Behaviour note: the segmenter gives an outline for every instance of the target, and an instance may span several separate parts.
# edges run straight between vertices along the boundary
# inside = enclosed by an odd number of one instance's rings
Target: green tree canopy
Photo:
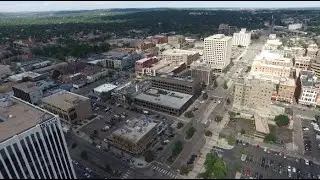
[[[145,159],[145,161],[149,163],[153,161],[155,159],[155,155],[153,151],[149,150],[147,151],[146,151],[144,155]]]
[[[194,115],[192,111],[188,111],[183,115],[187,118],[191,118],[195,116]]]
[[[288,116],[284,115],[279,115],[274,118],[276,119],[274,119],[276,123],[279,127],[286,126],[289,124],[289,120]]]
[[[179,140],[175,142],[173,147],[172,150],[172,155],[175,156],[177,155],[182,151],[183,147],[183,143]]]
[[[196,131],[196,130],[192,125],[186,132],[186,139],[188,139],[192,138],[192,137]]]
[[[275,134],[271,133],[269,133],[269,134],[265,136],[264,141],[265,142],[272,143],[276,142],[277,138]]]
[[[204,94],[203,92],[202,98],[205,100],[209,99],[208,98],[208,94],[205,92]]]

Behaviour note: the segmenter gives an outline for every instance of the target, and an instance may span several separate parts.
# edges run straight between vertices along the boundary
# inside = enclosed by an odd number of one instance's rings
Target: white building
[[[297,23],[293,24],[289,24],[288,27],[289,30],[297,30],[302,28],[303,24],[301,23]]]
[[[269,37],[270,40],[272,40],[276,39],[276,34],[270,34]]]
[[[307,105],[311,105],[316,106],[317,104],[317,97],[320,89],[318,85],[316,83],[317,79],[316,75],[314,71],[305,70],[301,70],[300,72],[301,90],[301,94],[299,99],[299,103],[302,104]]]
[[[118,87],[118,86],[111,84],[104,84],[99,86],[95,88],[94,89],[94,93],[98,94],[99,95],[102,93],[110,92],[111,91]]]
[[[59,117],[44,110],[38,107],[13,97],[3,97],[0,102],[0,115],[2,121],[0,124],[0,179],[76,179],[75,173],[59,118]]]
[[[211,36],[204,39],[204,62],[208,64],[213,68],[215,72],[222,72],[222,70],[230,64],[231,53],[232,45],[232,37],[226,36],[222,34],[217,34],[212,36]]]
[[[234,33],[233,36],[233,45],[236,46],[244,46],[246,47],[250,45],[251,41],[251,34],[250,32],[246,32],[246,29],[244,28],[243,27],[239,33]]]

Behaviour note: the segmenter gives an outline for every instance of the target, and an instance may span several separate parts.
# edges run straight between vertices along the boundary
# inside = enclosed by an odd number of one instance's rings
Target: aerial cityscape
[[[193,2],[167,2],[168,7],[162,2],[129,2],[101,1],[63,2],[47,1],[31,2],[25,1],[18,5],[15,11],[12,2],[2,2],[0,11],[0,179],[239,179],[320,179],[320,2],[276,2],[270,7],[264,2],[234,2],[240,5],[220,2],[191,7]],[[78,3],[72,10],[72,3]]]

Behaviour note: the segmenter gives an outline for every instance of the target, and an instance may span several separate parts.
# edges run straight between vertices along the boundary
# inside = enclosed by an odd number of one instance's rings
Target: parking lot
[[[320,132],[315,130],[314,125],[313,127],[312,122],[315,123],[314,119],[313,121],[304,119],[302,119],[302,132],[304,148],[304,154],[309,156],[318,157],[320,156],[320,150],[319,146],[320,142],[320,139],[317,140],[317,134],[320,134]]]
[[[247,143],[236,141],[238,142],[234,148],[230,150],[226,150],[214,147],[211,152],[214,153],[223,158],[228,165],[228,178],[235,178],[235,171],[241,172],[242,176],[242,179],[253,179],[251,178],[260,179],[273,179],[277,178],[284,179],[308,179],[312,178],[318,179],[320,173],[318,170],[320,166],[310,161],[303,159],[299,159],[285,155],[286,154],[271,151],[267,149],[262,148],[258,146],[253,146]],[[246,156],[245,158],[241,158],[242,154]]]

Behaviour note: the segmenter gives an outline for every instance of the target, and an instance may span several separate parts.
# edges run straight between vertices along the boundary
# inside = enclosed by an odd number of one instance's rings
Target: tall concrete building
[[[301,70],[300,73],[301,90],[301,94],[299,99],[299,103],[301,104],[308,105],[316,106],[317,104],[317,98],[319,95],[320,90],[320,86],[317,82],[317,77],[315,72],[313,71],[305,70]]]
[[[318,58],[314,60],[313,59],[313,63],[312,61],[310,68],[311,66],[311,70],[312,70],[316,73],[317,77],[320,77],[320,59]]]
[[[233,36],[233,45],[236,46],[244,46],[246,47],[250,45],[251,41],[251,34],[250,32],[246,32],[246,28],[242,28],[240,32],[238,33],[234,33]]]
[[[263,80],[252,78],[239,78],[237,82],[235,83],[234,96],[234,101],[233,106],[236,108],[247,108],[258,109],[262,110],[267,109],[270,107],[271,97],[274,91],[275,91],[275,87],[272,81]]]
[[[226,36],[222,34],[217,34],[212,36],[211,36],[204,39],[204,62],[211,65],[210,66],[214,69],[214,72],[222,72],[222,70],[230,64],[231,57],[232,41],[232,37]]]
[[[211,67],[208,64],[204,63],[197,62],[193,62],[190,66],[191,73],[191,77],[198,80],[200,82],[205,84],[206,85],[210,85],[213,81],[213,79],[214,75],[213,75]]]
[[[76,179],[75,173],[66,142],[58,116],[57,116],[26,102],[14,97],[3,97],[0,101],[0,179]]]

